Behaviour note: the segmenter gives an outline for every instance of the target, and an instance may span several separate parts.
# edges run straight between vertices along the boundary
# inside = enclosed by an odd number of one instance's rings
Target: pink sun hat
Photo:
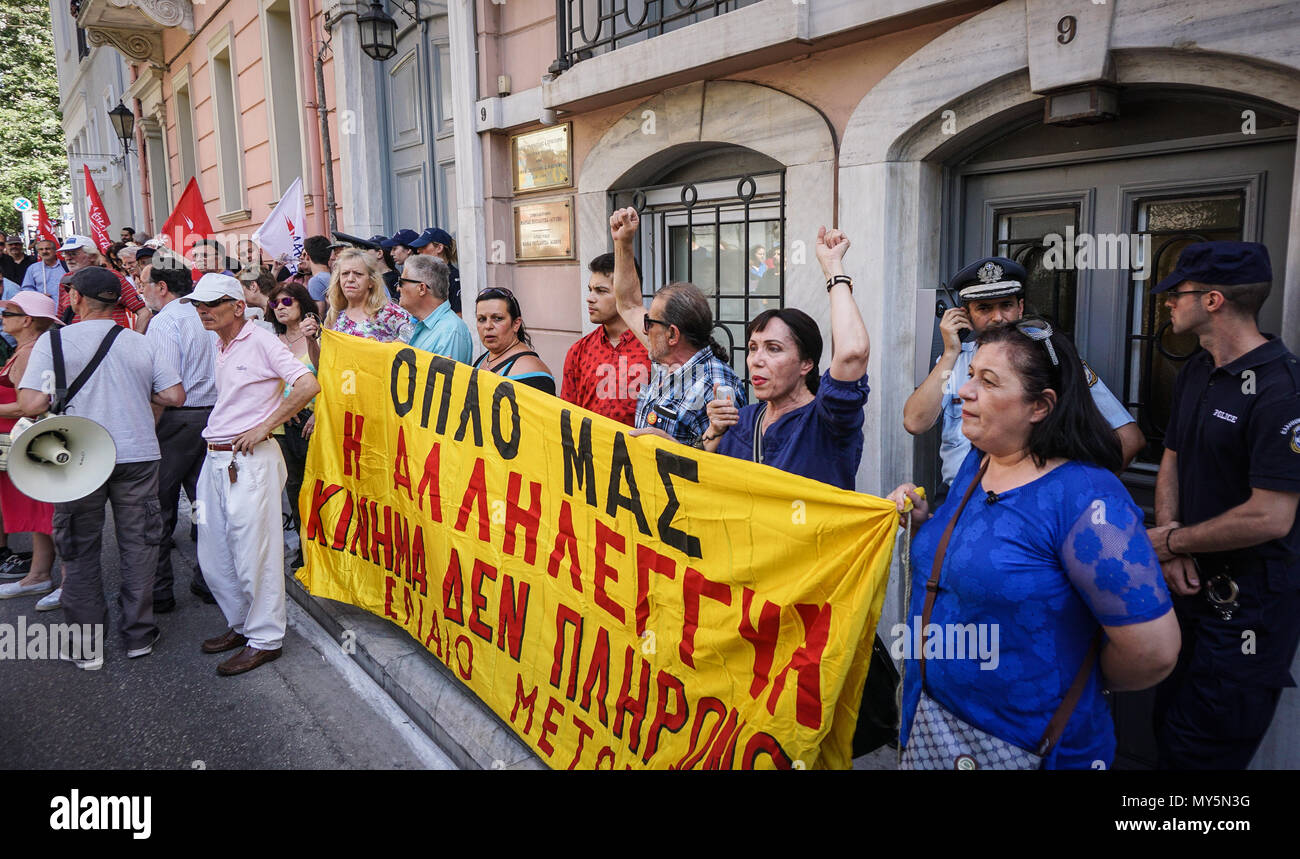
[[[57,318],[57,308],[53,299],[42,293],[30,290],[21,290],[8,300],[0,301],[0,307],[6,308],[15,307],[27,316],[48,319],[58,325],[65,324]]]

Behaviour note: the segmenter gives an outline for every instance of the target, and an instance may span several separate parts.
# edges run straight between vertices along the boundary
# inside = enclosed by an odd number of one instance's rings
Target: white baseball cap
[[[89,238],[79,235],[74,234],[66,237],[63,245],[57,249],[59,253],[75,250],[97,251],[97,249]]]
[[[212,302],[225,298],[229,298],[240,301],[245,301],[245,294],[242,285],[234,277],[218,273],[207,273],[202,276],[191,293],[181,298],[180,301],[189,303],[198,302]]]

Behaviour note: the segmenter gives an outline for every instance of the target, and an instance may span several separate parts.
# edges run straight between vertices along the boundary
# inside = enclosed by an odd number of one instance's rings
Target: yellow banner
[[[631,438],[626,426],[492,374],[408,347],[325,332],[319,377],[322,388],[300,503],[305,566],[297,576],[314,595],[356,604],[403,627],[460,678],[553,768],[802,768],[851,766],[850,744],[886,583],[897,517],[892,504],[762,466],[649,437]]]

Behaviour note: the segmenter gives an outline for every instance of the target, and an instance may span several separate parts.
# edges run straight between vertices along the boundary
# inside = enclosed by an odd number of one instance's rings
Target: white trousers
[[[230,451],[208,451],[198,481],[198,538],[197,555],[206,582],[231,628],[248,638],[248,645],[264,651],[281,648],[286,627],[283,532],[279,500],[288,474],[278,443],[272,438],[258,444],[251,454],[236,454]],[[237,466],[236,482],[231,482],[228,469],[233,457]]]

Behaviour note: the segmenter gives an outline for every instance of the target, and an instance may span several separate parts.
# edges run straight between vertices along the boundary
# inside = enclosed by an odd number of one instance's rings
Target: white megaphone
[[[26,418],[18,421],[8,435],[0,435],[0,470],[6,470],[16,488],[35,500],[51,503],[69,502],[85,497],[102,485],[112,473],[116,460],[116,446],[109,432],[101,425],[84,417],[51,414],[34,421]]]

